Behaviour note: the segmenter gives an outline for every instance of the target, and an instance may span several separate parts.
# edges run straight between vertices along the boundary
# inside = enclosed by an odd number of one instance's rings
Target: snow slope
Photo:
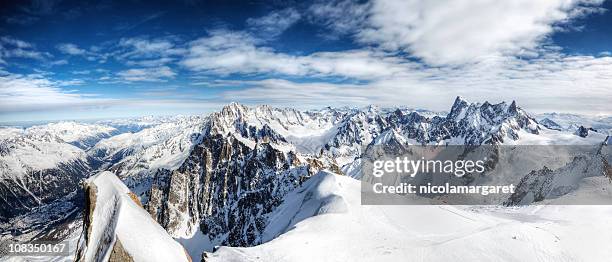
[[[579,126],[590,127],[595,129],[604,134],[612,135],[612,116],[608,115],[603,115],[593,116],[573,114],[563,113],[545,113],[536,115],[537,121],[551,121],[557,124],[561,129],[565,131],[574,132]]]
[[[277,211],[274,226],[268,230],[270,237],[282,232],[278,237],[262,245],[247,248],[221,247],[214,253],[207,253],[206,261],[425,261],[606,261],[612,256],[612,251],[603,244],[612,242],[612,224],[608,223],[612,212],[612,206],[531,206],[516,208],[489,206],[360,206],[360,183],[354,179],[327,173],[319,173],[301,188],[295,191]],[[584,181],[579,195],[597,197],[610,194],[612,187],[604,181],[592,181],[606,178],[598,177]]]
[[[44,125],[34,126],[26,129],[26,132],[31,133],[36,133],[47,132],[58,137],[64,141],[83,149],[86,149],[92,146],[101,139],[110,137],[118,133],[118,130],[112,127],[106,125],[71,122],[58,122],[56,123],[51,123]]]
[[[178,121],[186,116],[180,115],[175,115],[173,116],[148,116],[138,117],[124,118],[101,120],[95,121],[94,124],[110,126],[116,129],[121,133],[126,133],[128,132],[133,133],[138,132],[144,129],[156,126],[164,123],[168,123]]]
[[[163,123],[150,128],[145,129],[135,133],[125,133],[106,139],[100,141],[91,149],[88,152],[91,156],[96,157],[109,165],[107,168],[113,171],[119,176],[123,178],[136,175],[147,175],[154,172],[160,168],[164,168],[172,170],[180,166],[189,153],[194,140],[201,131],[203,122],[201,117],[197,116],[191,117],[177,117],[174,122]]]
[[[0,180],[11,178],[20,178],[31,172],[55,168],[61,163],[68,163],[79,160],[85,161],[86,155],[84,151],[70,144],[66,143],[56,135],[48,132],[36,132],[13,128],[0,128]]]
[[[539,134],[533,134],[520,130],[518,134],[520,138],[516,140],[507,140],[503,145],[592,145],[602,143],[607,139],[607,135],[597,132],[589,132],[588,136],[583,138],[572,133],[548,129],[542,129]]]
[[[90,203],[90,217],[94,218],[86,226],[81,241],[78,255],[80,261],[107,261],[115,251],[122,253],[117,246],[121,246],[124,251],[135,261],[186,261],[190,260],[182,246],[171,238],[163,228],[153,220],[134,198],[128,188],[111,172],[103,172],[88,179],[88,192]]]

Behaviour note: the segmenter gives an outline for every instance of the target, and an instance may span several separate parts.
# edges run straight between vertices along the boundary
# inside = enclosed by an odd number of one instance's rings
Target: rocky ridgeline
[[[298,186],[305,180],[320,169],[340,170],[330,159],[299,155],[287,141],[267,125],[257,126],[249,125],[243,118],[244,108],[235,111],[237,104],[223,109],[220,114],[214,113],[202,133],[202,138],[194,146],[183,164],[176,170],[161,169],[154,174],[151,189],[144,194],[147,199],[146,208],[173,236],[189,237],[199,228],[218,243],[245,246],[259,243],[261,234],[266,224],[266,214],[282,202],[283,196]]]
[[[16,189],[23,188],[18,199],[26,199],[40,181],[35,178],[41,174],[68,180],[51,182],[30,201],[33,206],[49,191],[57,190],[59,196],[78,187],[78,182],[91,174],[93,169],[112,171],[141,199],[146,210],[174,237],[191,237],[198,229],[209,235],[216,244],[247,246],[262,243],[261,234],[267,223],[267,215],[282,202],[284,196],[320,170],[328,170],[341,175],[358,163],[363,148],[376,143],[405,144],[499,144],[519,140],[522,132],[538,135],[543,127],[514,103],[508,104],[470,103],[458,97],[447,115],[434,115],[400,109],[381,109],[374,107],[363,109],[325,109],[313,111],[274,108],[269,106],[249,107],[233,103],[207,116],[178,117],[155,125],[134,133],[124,133],[101,140],[85,151],[77,147],[80,159],[69,163],[58,163],[46,171],[32,167],[23,179],[0,180],[0,201],[7,201]],[[0,155],[8,157],[16,154],[14,142],[5,139],[0,145]],[[17,172],[6,157],[2,159],[0,168],[5,175]],[[26,148],[38,148],[38,144]],[[50,194],[49,199],[57,196]]]
[[[198,229],[207,234],[218,244],[238,246],[248,246],[261,243],[261,234],[267,223],[266,215],[282,202],[284,196],[318,171],[326,169],[339,173],[342,167],[350,164],[360,157],[362,148],[376,141],[381,134],[392,132],[402,144],[411,141],[422,144],[437,143],[473,144],[502,143],[507,139],[517,139],[520,129],[537,135],[540,126],[515,104],[471,104],[458,97],[447,117],[425,117],[416,112],[405,113],[400,110],[385,111],[372,107],[362,110],[328,110],[302,112],[292,109],[281,109],[264,106],[252,108],[233,103],[203,119],[200,132],[190,135],[191,145],[180,164],[174,168],[160,168],[139,179],[135,179],[128,173],[119,174],[129,181],[130,186],[138,189],[148,211],[174,237],[190,237]],[[316,152],[300,152],[294,145],[295,137],[294,130],[305,126],[318,128],[331,127],[331,135],[319,132],[324,139]],[[126,168],[125,163],[119,162],[120,168]],[[166,144],[171,138],[160,143]]]

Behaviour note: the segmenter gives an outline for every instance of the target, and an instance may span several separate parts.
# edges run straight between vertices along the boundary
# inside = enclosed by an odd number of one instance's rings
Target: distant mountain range
[[[99,235],[82,229],[105,227],[94,222],[99,219],[121,225],[133,223],[129,214],[142,214],[144,209],[153,219],[141,231],[159,228],[182,244],[193,259],[246,260],[257,255],[267,261],[276,259],[301,260],[297,254],[285,254],[287,249],[299,249],[299,245],[314,245],[308,250],[330,252],[310,234],[326,234],[332,241],[334,227],[340,230],[336,236],[363,241],[368,238],[392,245],[390,241],[403,241],[400,236],[387,231],[406,223],[395,220],[411,215],[396,208],[359,206],[358,200],[361,157],[368,146],[386,144],[417,145],[591,145],[608,143],[612,122],[610,118],[581,118],[575,115],[551,114],[531,116],[515,103],[471,103],[458,96],[447,114],[403,108],[328,108],[306,111],[266,106],[248,107],[234,102],[209,115],[106,121],[91,123],[61,122],[22,128],[0,128],[0,239],[25,241],[44,238],[67,239],[78,245],[82,258],[91,261],[119,254],[142,258],[147,253],[128,240],[120,225],[109,234],[109,243],[100,242]],[[462,216],[474,216],[472,225],[459,222],[457,238],[464,236],[475,243],[535,239],[549,243],[550,234],[507,221],[513,219],[510,214],[494,215],[451,207],[410,207],[414,211],[441,221],[441,228],[448,227]],[[115,215],[104,217],[92,205],[104,190],[110,190],[106,197],[125,200],[132,192],[138,204],[103,205]],[[502,241],[496,234],[472,235],[478,230],[508,223],[498,234],[515,234]],[[246,252],[225,247],[214,253],[201,253],[219,246],[249,247],[266,243]],[[375,250],[383,254],[388,251],[396,257],[413,252],[413,247],[393,250]],[[587,185],[578,190],[592,190],[603,177],[586,179]],[[524,242],[508,246],[512,252],[528,248]],[[563,252],[561,246],[553,246],[550,259]],[[83,184],[98,187],[96,192],[83,192]],[[377,230],[391,234],[391,239],[382,240]],[[299,222],[306,222],[314,228],[299,227],[293,230]],[[451,240],[441,238],[427,241],[441,244]],[[428,219],[411,218],[413,223],[426,223]],[[297,244],[298,235],[311,242]],[[537,181],[535,172],[525,183]],[[335,218],[324,214],[343,214]],[[527,209],[516,216],[526,216]],[[538,252],[525,254],[538,257]],[[166,243],[173,242],[164,235]],[[503,252],[501,247],[493,251]]]

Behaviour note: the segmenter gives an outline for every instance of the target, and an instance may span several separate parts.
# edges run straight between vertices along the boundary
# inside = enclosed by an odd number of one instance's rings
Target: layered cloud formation
[[[97,104],[110,105],[122,100],[146,102],[150,91],[163,85],[175,87],[174,92],[194,92],[193,100],[167,99],[166,105],[210,102],[211,106],[230,101],[311,107],[334,105],[362,105],[366,104],[397,105],[442,109],[458,94],[476,100],[517,100],[528,109],[535,111],[568,111],[597,114],[609,114],[612,110],[609,102],[612,97],[612,58],[609,53],[579,55],[566,52],[550,39],[555,32],[579,31],[581,18],[610,15],[601,7],[602,1],[547,0],[543,1],[447,1],[379,0],[353,2],[344,0],[273,9],[265,14],[244,19],[240,28],[212,25],[190,34],[168,34],[157,36],[142,34],[109,38],[99,44],[85,45],[65,41],[55,44],[53,51],[39,51],[36,44],[10,36],[2,37],[0,43],[0,63],[3,82],[0,87],[3,102],[0,111],[5,113],[38,110],[44,110],[45,106],[57,108]],[[125,97],[110,96],[102,90],[95,93],[85,93],[78,88],[92,83],[146,89],[144,93],[134,92]],[[315,33],[297,35],[302,38],[315,38],[331,47],[338,40],[338,49],[300,45],[300,39],[286,40],[296,27],[316,27]],[[45,63],[45,72],[16,73],[7,61],[11,59],[28,59]],[[55,79],[54,68],[74,60],[95,65],[95,69],[73,70],[69,77]],[[140,24],[164,17],[162,12]],[[53,102],[43,103],[37,102],[40,97]],[[194,91],[194,86],[203,89],[207,91]],[[290,43],[298,47],[287,48]]]

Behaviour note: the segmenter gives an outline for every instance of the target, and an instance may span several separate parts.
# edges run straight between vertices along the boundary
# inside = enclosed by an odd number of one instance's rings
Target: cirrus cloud
[[[278,11],[274,11],[262,17],[256,18],[251,18],[247,19],[246,23],[250,30],[252,32],[265,39],[271,39],[277,37],[294,24],[299,20],[300,20],[301,16],[294,8],[286,8]]]
[[[132,82],[136,81],[155,82],[162,82],[166,81],[171,78],[175,78],[176,74],[172,69],[166,66],[160,66],[162,67],[146,68],[138,68],[130,69],[118,72],[117,75],[123,79],[123,80]]]

